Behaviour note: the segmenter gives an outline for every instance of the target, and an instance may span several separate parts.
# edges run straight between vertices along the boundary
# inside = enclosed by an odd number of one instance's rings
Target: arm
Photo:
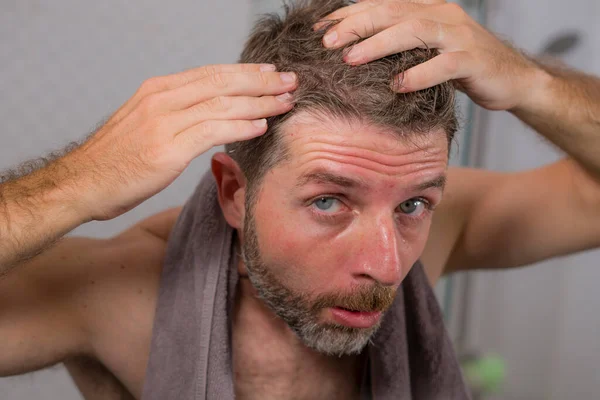
[[[86,279],[91,260],[101,260],[101,252],[107,249],[105,241],[83,238],[67,238],[47,251],[23,264],[21,268],[14,270],[0,279],[0,359],[0,376],[16,375],[40,369],[62,361],[73,356],[91,354],[92,350],[84,320],[83,307],[90,280]],[[81,260],[81,254],[87,254],[92,257]]]
[[[67,237],[41,254],[29,260],[20,267],[0,278],[0,376],[15,375],[37,370],[67,360],[70,367],[85,359],[111,361],[114,357],[112,353],[125,351],[113,340],[116,335],[125,338],[129,333],[138,344],[151,332],[151,321],[155,298],[152,294],[156,292],[166,244],[166,238],[179,213],[179,208],[173,208],[149,217],[111,239],[101,240],[77,237]],[[122,310],[140,310],[135,322],[142,329],[147,329],[147,335],[135,335],[125,324],[116,321],[131,320],[131,314]],[[150,295],[140,296],[137,292],[141,287]],[[141,323],[150,317],[149,323]]]
[[[111,219],[129,210],[165,188],[175,180],[193,159],[213,146],[252,138],[263,134],[267,129],[265,118],[289,111],[293,105],[289,99],[277,100],[277,95],[296,89],[296,81],[282,80],[282,75],[268,66],[249,64],[237,64],[204,67],[146,81],[132,98],[128,101],[96,132],[81,146],[27,175],[19,177],[17,173],[8,173],[9,179],[0,179],[0,276],[13,266],[38,253],[55,240],[86,221]]]
[[[9,267],[17,263],[22,262],[34,256],[58,239],[86,221],[86,217],[77,209],[74,195],[70,195],[61,187],[66,187],[61,182],[65,176],[57,162],[22,178],[8,181],[0,184],[0,276],[7,272]]]
[[[536,88],[531,95],[524,98],[520,105],[512,109],[512,113],[563,150],[584,167],[600,181],[600,79],[570,69],[540,64]]]
[[[587,171],[571,160],[566,159],[538,169],[515,173],[499,173],[463,168],[452,168],[449,172],[447,192],[434,218],[430,240],[425,251],[424,261],[435,269],[433,281],[441,274],[470,269],[507,268],[527,265],[553,257],[565,255],[600,246],[600,185]]]

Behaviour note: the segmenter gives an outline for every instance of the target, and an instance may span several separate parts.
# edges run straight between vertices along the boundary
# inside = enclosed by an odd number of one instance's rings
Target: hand
[[[521,54],[505,44],[468,16],[466,12],[456,4],[438,0],[423,0],[419,2],[404,0],[366,0],[340,9],[327,16],[324,20],[342,20],[330,29],[324,37],[324,46],[332,48],[341,47],[355,40],[357,35],[367,39],[353,47],[345,57],[345,61],[354,65],[362,64],[392,54],[416,48],[436,48],[440,54],[429,61],[408,70],[394,79],[394,89],[400,92],[409,92],[424,89],[454,79],[459,89],[465,92],[476,103],[490,110],[504,110],[513,109],[524,103],[541,81],[543,71],[534,63]],[[322,26],[320,21],[314,28]]]
[[[77,174],[69,188],[87,219],[102,220],[113,218],[129,210],[165,188],[177,178],[194,158],[217,145],[254,138],[267,130],[265,118],[289,111],[293,107],[288,92],[296,88],[295,75],[274,72],[274,66],[245,64],[202,67],[177,74],[149,79],[139,89],[86,143],[59,162],[68,170]]]

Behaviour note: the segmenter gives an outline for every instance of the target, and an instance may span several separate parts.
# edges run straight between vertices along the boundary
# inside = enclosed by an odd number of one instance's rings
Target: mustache
[[[338,307],[360,312],[382,312],[388,309],[392,305],[396,295],[397,289],[376,283],[376,284],[359,286],[355,288],[350,292],[346,293],[336,293],[321,295],[315,300],[312,307],[314,311],[332,307]]]

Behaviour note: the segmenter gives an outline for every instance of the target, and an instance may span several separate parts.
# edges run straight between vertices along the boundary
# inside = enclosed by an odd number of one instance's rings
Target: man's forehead
[[[448,153],[448,143],[446,135],[443,129],[423,133],[405,132],[389,127],[378,126],[374,124],[354,119],[317,114],[306,112],[299,112],[288,120],[281,128],[281,138],[291,156],[300,156],[307,152],[313,151],[318,148],[324,149],[339,150],[364,154],[369,153],[374,157],[379,156],[384,163],[386,158],[392,156],[399,156],[420,153],[420,157],[445,159],[447,163]]]

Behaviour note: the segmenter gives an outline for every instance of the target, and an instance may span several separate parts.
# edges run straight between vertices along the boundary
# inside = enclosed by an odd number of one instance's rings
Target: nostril
[[[370,275],[366,273],[361,273],[356,275],[356,279],[360,281],[364,281],[363,280],[371,282],[375,281],[375,279]]]

